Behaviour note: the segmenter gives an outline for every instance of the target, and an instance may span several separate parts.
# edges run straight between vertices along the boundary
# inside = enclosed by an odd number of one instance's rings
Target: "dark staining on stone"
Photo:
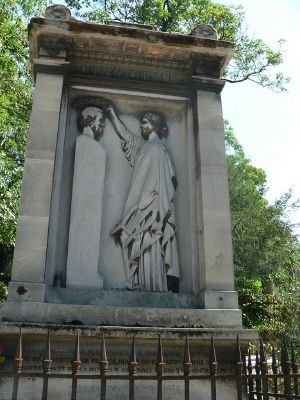
[[[17,289],[17,292],[19,295],[23,295],[29,291],[23,286],[19,286]]]
[[[78,320],[72,320],[70,321],[65,321],[64,320],[63,325],[85,325],[82,321]]]

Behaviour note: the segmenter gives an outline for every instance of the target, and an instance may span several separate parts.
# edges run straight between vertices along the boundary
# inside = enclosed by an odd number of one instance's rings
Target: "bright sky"
[[[251,159],[254,165],[263,168],[267,174],[269,190],[267,196],[270,202],[292,187],[295,198],[300,197],[300,108],[299,94],[300,84],[299,63],[300,59],[299,52],[300,26],[300,0],[219,0],[215,2],[226,4],[242,5],[246,13],[245,19],[250,31],[276,50],[277,41],[282,38],[287,39],[284,48],[284,64],[278,69],[291,78],[291,82],[288,86],[288,93],[278,94],[260,87],[254,83],[226,84],[222,94],[224,117],[229,120],[238,139],[244,147],[247,157]],[[293,222],[300,222],[300,211],[293,215]]]

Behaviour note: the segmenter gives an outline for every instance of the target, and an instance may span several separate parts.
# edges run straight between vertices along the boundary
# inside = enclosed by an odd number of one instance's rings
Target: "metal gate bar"
[[[81,374],[80,337],[77,332],[74,349],[74,354],[71,364],[71,373],[55,373],[51,371],[52,366],[51,351],[51,341],[50,332],[48,332],[42,364],[42,372],[23,372],[23,339],[21,328],[20,330],[14,362],[13,372],[6,372],[0,371],[0,377],[13,377],[12,400],[18,400],[19,384],[20,377],[29,378],[42,378],[42,400],[48,400],[48,383],[50,379],[71,379],[71,400],[76,400],[78,380],[100,380],[100,391],[99,396],[100,400],[106,400],[107,388],[107,380],[120,381],[128,381],[128,400],[135,400],[135,382],[144,380],[157,382],[156,400],[163,400],[163,381],[183,381],[184,387],[184,395],[183,400],[190,400],[190,381],[209,381],[211,386],[210,395],[210,400],[223,400],[217,391],[217,381],[230,380],[236,382],[236,400],[243,400],[248,393],[249,400],[256,400],[284,399],[289,400],[300,399],[299,390],[299,374],[295,349],[291,344],[291,353],[285,340],[282,345],[280,363],[276,357],[276,350],[272,348],[272,363],[268,365],[264,344],[260,338],[259,349],[256,353],[254,367],[252,363],[253,358],[250,352],[243,362],[239,338],[236,339],[236,374],[218,374],[218,364],[215,347],[215,339],[211,335],[209,363],[209,374],[201,375],[193,374],[192,367],[192,358],[190,353],[189,340],[186,335],[183,348],[182,374],[165,374],[166,364],[164,360],[162,342],[160,335],[158,336],[157,355],[155,370],[156,374],[146,375],[137,374],[138,368],[135,336],[133,336],[128,364],[128,374],[108,374],[108,362],[104,332],[102,335],[101,350],[99,364],[101,373],[95,374]]]

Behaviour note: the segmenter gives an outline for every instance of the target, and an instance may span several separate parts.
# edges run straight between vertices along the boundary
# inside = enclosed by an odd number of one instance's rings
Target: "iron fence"
[[[242,357],[240,342],[237,335],[235,354],[235,373],[229,374],[218,374],[218,364],[215,347],[214,337],[211,336],[210,346],[209,373],[204,375],[194,374],[192,368],[192,359],[189,346],[189,340],[186,335],[183,351],[182,374],[172,374],[166,373],[166,364],[164,360],[162,344],[160,334],[158,337],[156,366],[154,374],[144,375],[138,374],[138,367],[135,336],[133,336],[128,364],[128,374],[110,374],[104,334],[102,336],[101,350],[99,362],[99,374],[81,374],[80,334],[76,335],[74,354],[71,364],[71,374],[52,372],[51,345],[50,331],[48,334],[41,372],[24,372],[22,333],[20,329],[16,354],[15,354],[13,371],[9,372],[0,371],[0,377],[11,377],[13,381],[11,400],[21,399],[18,388],[20,378],[42,378],[42,400],[48,400],[48,380],[62,378],[71,380],[71,400],[77,400],[77,384],[79,380],[97,380],[101,383],[99,396],[100,400],[107,400],[107,381],[127,381],[128,393],[128,400],[138,400],[135,396],[135,382],[141,380],[156,381],[156,400],[164,400],[163,381],[183,381],[184,387],[184,400],[190,400],[190,381],[210,381],[210,400],[222,400],[222,394],[217,392],[217,381],[222,380],[230,380],[235,383],[237,400],[245,399],[256,400],[287,399],[287,400],[300,399],[299,390],[299,383],[300,377],[294,349],[292,343],[289,349],[286,341],[282,344],[280,360],[277,359],[274,347],[270,359],[266,355],[264,345],[260,339],[259,349],[254,356],[249,351],[246,357]]]

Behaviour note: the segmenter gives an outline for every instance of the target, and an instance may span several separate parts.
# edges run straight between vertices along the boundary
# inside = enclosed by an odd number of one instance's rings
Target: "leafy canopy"
[[[273,204],[269,204],[265,197],[267,189],[265,172],[260,168],[254,167],[246,157],[242,147],[238,142],[228,122],[225,126],[225,132],[231,208],[234,263],[236,284],[242,309],[244,326],[250,328],[259,328],[262,333],[267,332],[270,341],[270,334],[276,338],[286,335],[298,341],[300,333],[299,321],[300,309],[300,282],[299,278],[300,266],[300,248],[297,236],[293,234],[294,225],[289,221],[290,213],[299,207],[299,201],[292,202],[292,195],[290,191],[284,194]]]
[[[230,65],[226,70],[223,78],[232,83],[248,80],[277,91],[285,91],[289,80],[275,68],[282,63],[282,39],[278,44],[278,49],[273,50],[260,39],[255,38],[252,34],[248,33],[245,22],[245,15],[242,6],[227,6],[208,0],[123,0],[119,1],[111,0],[66,0],[66,4],[73,8],[74,13],[85,20],[90,20],[103,23],[113,20],[155,25],[160,31],[171,32],[180,32],[189,33],[193,27],[201,23],[212,25],[217,30],[220,40],[235,42],[235,54]]]

